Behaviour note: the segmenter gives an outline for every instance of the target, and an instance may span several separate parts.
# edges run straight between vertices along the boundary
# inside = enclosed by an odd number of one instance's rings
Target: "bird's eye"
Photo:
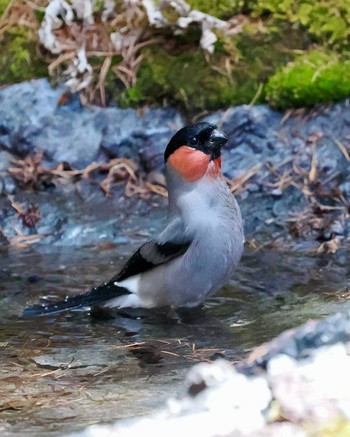
[[[198,143],[199,142],[197,137],[192,137],[189,142],[191,144],[189,145],[196,146]]]

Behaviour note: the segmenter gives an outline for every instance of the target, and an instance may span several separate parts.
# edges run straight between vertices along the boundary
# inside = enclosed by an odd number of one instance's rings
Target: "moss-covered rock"
[[[271,105],[279,107],[304,106],[312,106],[319,103],[335,101],[350,96],[350,60],[345,60],[340,56],[333,52],[313,51],[299,56],[295,61],[280,69],[269,78],[266,88],[266,99]]]

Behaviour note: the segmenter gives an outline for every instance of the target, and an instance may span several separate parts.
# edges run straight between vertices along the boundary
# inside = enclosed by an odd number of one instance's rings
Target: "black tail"
[[[30,317],[50,315],[69,310],[92,306],[126,294],[131,293],[126,288],[117,286],[112,282],[108,283],[95,288],[88,292],[66,298],[65,300],[40,305],[36,305],[25,309],[23,313],[23,317]]]

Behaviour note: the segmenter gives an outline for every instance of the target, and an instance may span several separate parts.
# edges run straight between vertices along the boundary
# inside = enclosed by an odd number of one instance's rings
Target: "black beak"
[[[211,156],[211,159],[214,160],[220,157],[221,153],[221,149],[222,147],[228,140],[227,136],[222,132],[217,129],[214,129],[211,134],[210,136],[209,143],[209,152]]]
[[[210,136],[210,140],[214,145],[215,148],[220,148],[228,141],[228,137],[222,132],[217,129],[214,129],[211,134]]]

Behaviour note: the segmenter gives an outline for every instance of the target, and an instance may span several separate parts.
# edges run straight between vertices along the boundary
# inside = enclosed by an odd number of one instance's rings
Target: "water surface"
[[[124,245],[117,247],[73,249],[39,247],[22,250],[1,250],[0,255],[0,349],[1,357],[0,380],[0,432],[2,436],[20,435],[57,436],[83,428],[88,425],[147,413],[163,405],[166,399],[184,391],[183,381],[187,371],[195,362],[225,357],[233,362],[244,358],[250,349],[274,337],[287,328],[296,326],[311,318],[319,318],[349,307],[349,294],[350,260],[346,251],[335,255],[295,255],[271,250],[247,251],[238,271],[230,283],[215,297],[207,301],[203,309],[196,313],[168,318],[157,316],[143,318],[121,317],[111,320],[93,320],[88,311],[69,313],[34,319],[22,319],[20,315],[25,307],[38,302],[40,297],[59,298],[85,290],[113,276],[136,246]]]

